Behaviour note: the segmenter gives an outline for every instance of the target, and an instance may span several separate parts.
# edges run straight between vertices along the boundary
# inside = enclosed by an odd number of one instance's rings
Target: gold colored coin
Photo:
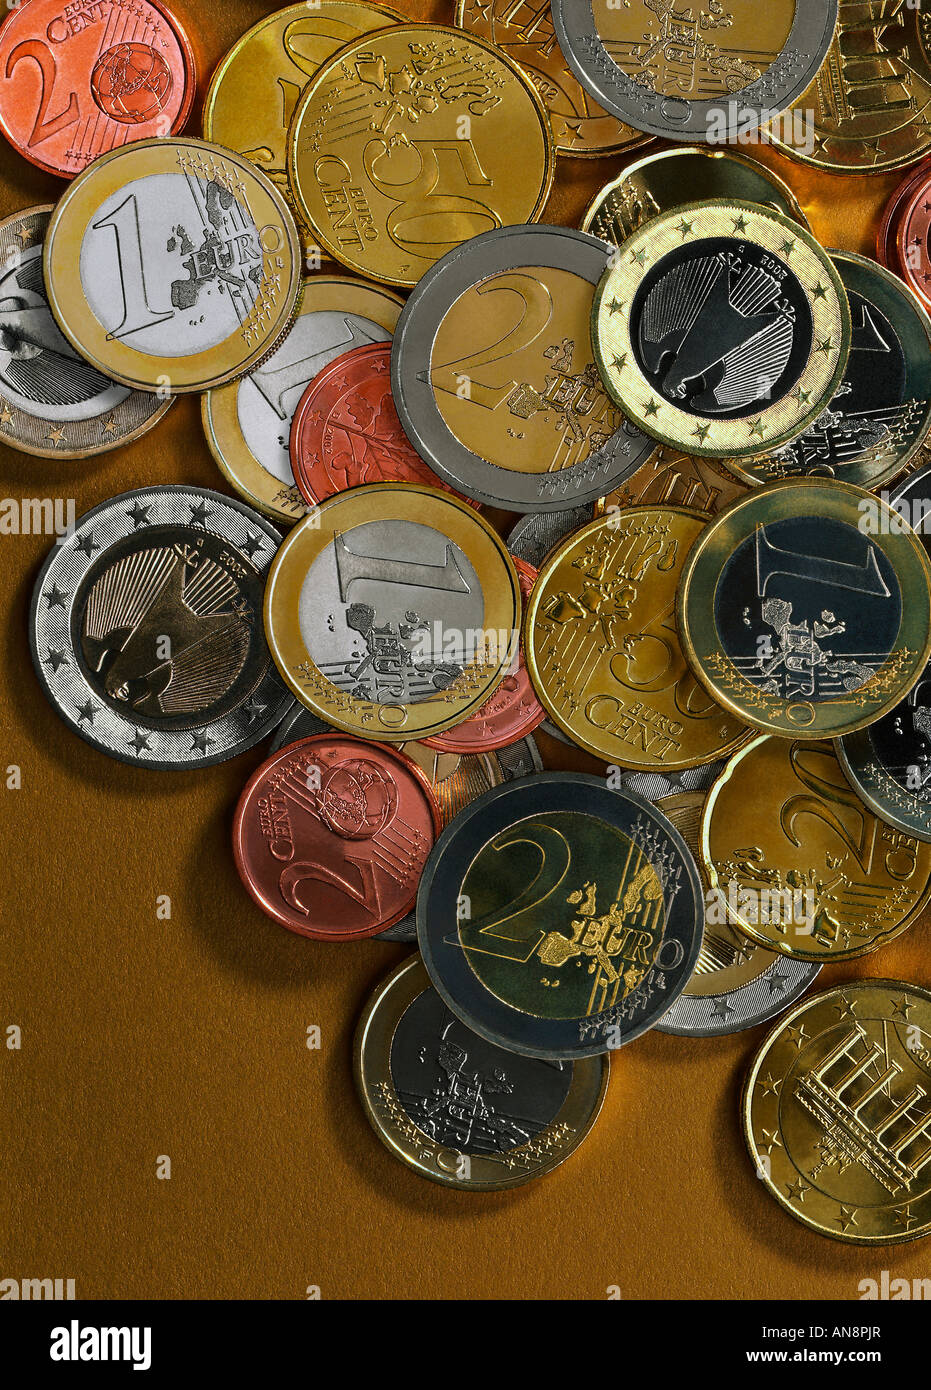
[[[362,737],[400,744],[445,731],[477,712],[505,677],[517,657],[522,599],[516,569],[502,540],[473,508],[438,489],[412,484],[378,483],[341,492],[323,502],[292,531],[277,554],[266,587],[265,622],[270,649],[285,682],[297,698],[331,726]]]
[[[510,471],[531,474],[548,474],[583,463],[620,429],[624,421],[604,392],[591,356],[589,325],[592,311],[592,284],[579,275],[556,267],[535,265],[486,277],[457,298],[443,318],[433,342],[431,379],[437,410],[453,436],[472,453]],[[497,347],[471,355],[478,370],[479,357],[495,354],[492,372],[479,370],[466,395],[459,388],[464,369],[463,348],[474,343],[491,343]],[[545,322],[545,331],[536,336],[513,334],[516,296],[521,296],[521,310]]]
[[[719,462],[684,454],[677,450],[659,446],[645,463],[619,488],[606,495],[601,504],[601,511],[606,514],[638,505],[676,506],[690,508],[701,513],[709,519],[731,503],[746,495],[748,489],[721,466]]]
[[[652,220],[625,241],[596,289],[592,321],[595,358],[609,394],[636,425],[663,443],[698,455],[718,458],[760,455],[801,435],[828,404],[840,383],[850,350],[851,318],[845,290],[832,260],[807,231],[775,210],[736,200],[686,204]]]
[[[308,80],[341,47],[359,37],[403,19],[402,15],[381,5],[358,3],[353,0],[320,0],[311,8],[306,3],[294,4],[270,14],[242,35],[216,68],[204,101],[203,122],[204,138],[239,152],[263,170],[279,189],[300,224],[287,176],[286,137],[294,111]]]
[[[527,5],[526,0],[457,0],[455,22],[458,27],[489,41],[519,64],[528,74],[543,99],[550,117],[557,154],[588,157],[625,153],[645,143],[649,138],[605,112],[583,88],[569,70],[557,41],[551,18],[549,0]]]
[[[106,375],[126,385],[167,395],[206,390],[245,374],[270,353],[291,323],[301,290],[301,253],[295,221],[276,187],[243,156],[197,139],[140,140],[102,155],[71,183],[52,214],[45,242],[44,269],[49,302],[60,328],[80,354]]]
[[[798,161],[835,173],[875,173],[900,168],[920,159],[931,147],[931,14],[919,4],[879,4],[841,3],[834,39],[815,79],[771,127],[774,143]]]
[[[883,823],[861,802],[846,780],[829,741],[804,742],[761,736],[734,755],[710,791],[702,817],[701,858],[712,887],[722,893],[731,923],[757,943],[792,958],[826,963],[863,956],[894,939],[911,925],[931,897],[931,846]]]
[[[741,988],[759,978],[781,956],[752,942],[725,921],[710,921],[706,911],[705,928],[701,949],[692,975],[683,993],[691,997],[719,996]],[[700,792],[684,792],[661,798],[655,803],[679,831],[695,858],[707,902],[711,901],[709,876],[700,855],[701,825],[706,796]]]
[[[582,748],[612,764],[639,769],[680,769],[698,766],[726,755],[748,738],[748,728],[703,691],[686,665],[675,623],[676,592],[685,557],[704,527],[705,517],[682,507],[640,506],[600,518],[574,534],[547,558],[532,592],[525,619],[524,654],[535,690],[556,725]]]
[[[931,992],[911,983],[873,978],[846,984],[805,999],[784,1016],[765,1038],[747,1076],[741,1103],[745,1138],[759,1178],[784,1209],[808,1228],[839,1241],[869,1245],[892,1245],[914,1240],[931,1232]]]
[[[307,385],[334,358],[366,343],[390,339],[404,301],[386,288],[344,276],[317,275],[305,278],[300,312],[288,334],[268,359],[242,380],[205,393],[202,403],[202,415],[207,442],[224,476],[246,500],[276,521],[291,525],[309,510],[294,481],[289,452],[289,438],[294,411]]]
[[[601,189],[587,209],[581,224],[582,229],[617,245],[654,218],[686,202],[738,199],[772,207],[808,229],[808,221],[791,188],[769,168],[733,150],[711,150],[700,147],[670,149],[646,156],[626,167],[620,175]]]
[[[546,110],[530,80],[515,63],[485,41],[436,25],[395,25],[345,47],[311,79],[295,111],[288,139],[288,173],[301,214],[317,233],[324,248],[354,270],[390,284],[412,287],[438,258],[470,238],[503,225],[532,222],[539,216],[552,185],[555,149]]]

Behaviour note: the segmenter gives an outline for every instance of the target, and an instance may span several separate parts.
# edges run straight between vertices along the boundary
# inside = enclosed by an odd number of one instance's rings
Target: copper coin
[[[508,674],[493,694],[473,716],[449,731],[423,740],[424,744],[434,750],[459,755],[479,754],[503,748],[529,735],[543,723],[547,713],[538,700],[527,672],[521,649],[516,670]],[[537,570],[526,561],[512,556],[518,575],[523,602],[525,607],[537,577]]]
[[[896,253],[898,264],[895,269],[926,307],[931,307],[931,249],[928,244],[931,231],[931,171],[926,169],[920,182],[913,191],[909,200],[903,204],[896,233]]]
[[[886,205],[877,233],[877,261],[904,278],[902,262],[899,255],[898,238],[904,211],[916,192],[931,179],[931,162],[926,162],[911,170],[895,190]]]
[[[172,135],[182,129],[190,113],[196,86],[194,55],[185,31],[159,0],[90,0],[86,3],[64,4],[59,0],[30,0],[13,8],[0,27],[0,128],[13,146],[32,163],[52,174],[72,178],[99,156],[129,142]]]
[[[242,793],[235,816],[233,842],[236,865],[245,886],[264,913],[293,932],[318,940],[348,940],[374,935],[401,920],[413,907],[422,871],[441,825],[440,811],[428,779],[409,757],[385,747],[338,735],[325,734],[304,739],[279,751],[258,769]]]
[[[392,399],[390,377],[391,343],[377,342],[350,350],[332,361],[311,382],[298,403],[292,422],[290,445],[292,468],[301,495],[312,505],[350,487],[377,482],[415,482],[451,491],[419,456],[403,431]]]

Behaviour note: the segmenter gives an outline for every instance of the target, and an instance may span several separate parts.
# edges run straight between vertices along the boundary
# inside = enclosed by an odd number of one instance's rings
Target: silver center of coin
[[[209,350],[230,337],[248,318],[258,298],[264,276],[263,251],[252,216],[225,186],[190,174],[166,173],[139,178],[115,191],[101,206],[84,233],[80,256],[81,283],[91,309],[111,337],[156,357],[175,358]]]
[[[390,339],[391,335],[377,323],[359,315],[333,310],[325,310],[302,315],[281,346],[261,367],[240,383],[237,398],[238,421],[244,439],[254,457],[266,471],[288,487],[294,484],[289,451],[290,428],[294,412],[303,393],[319,372],[337,357],[357,347]]]
[[[131,394],[128,388],[117,385],[80,358],[61,334],[51,314],[45,294],[41,244],[16,254],[16,263],[0,277],[0,381],[9,404],[34,417],[59,423],[89,420],[115,408]]]
[[[399,520],[366,523],[336,537],[308,570],[299,601],[299,626],[308,651],[327,679],[354,698],[384,704],[408,704],[423,700],[450,686],[484,647],[484,598],[479,579],[466,554],[445,536],[427,525]]]

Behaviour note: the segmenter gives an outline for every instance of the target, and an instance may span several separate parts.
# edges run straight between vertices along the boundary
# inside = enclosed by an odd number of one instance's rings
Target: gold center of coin
[[[595,27],[613,61],[639,85],[667,97],[704,100],[736,93],[759,80],[785,47],[797,12],[795,0],[715,0],[699,5],[677,5],[674,0],[624,0],[623,8],[614,0],[593,0]]]
[[[565,1019],[587,1017],[612,1007],[639,986],[649,972],[662,942],[666,919],[663,888],[651,864],[638,846],[609,824],[589,815],[559,812],[526,819],[498,834],[479,852],[464,878],[460,903],[459,941],[474,972],[489,991],[510,1005],[536,1017]]]
[[[579,276],[550,267],[528,267],[497,274],[466,290],[446,313],[434,340],[430,378],[439,411],[452,433],[477,456],[515,472],[551,473],[580,462],[599,450],[618,429],[624,419],[605,394],[592,357],[590,323],[594,287]]]
[[[716,997],[733,991],[756,979],[777,959],[776,955],[759,947],[727,924],[724,908],[710,899],[707,876],[700,861],[700,826],[705,797],[701,792],[685,792],[662,798],[657,805],[679,831],[698,863],[702,885],[708,904],[702,946],[692,974],[684,991],[689,997]]]
[[[702,826],[702,857],[713,886],[723,894],[735,925],[758,943],[798,959],[821,961],[851,958],[875,949],[905,929],[928,899],[931,847],[880,822],[862,803],[846,782],[830,742],[809,743],[762,737],[734,756],[709,795]]]

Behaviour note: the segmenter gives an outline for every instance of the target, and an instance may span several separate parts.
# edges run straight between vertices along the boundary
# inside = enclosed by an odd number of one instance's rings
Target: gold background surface
[[[0,797],[5,861],[0,899],[0,1042],[11,1023],[24,1030],[20,1052],[0,1046],[4,1149],[0,1227],[0,1278],[74,1278],[78,1298],[303,1298],[316,1285],[324,1298],[604,1298],[614,1284],[625,1298],[857,1298],[861,1278],[931,1276],[931,1241],[878,1251],[837,1244],[806,1231],[780,1210],[755,1177],[738,1127],[738,1089],[764,1028],[720,1040],[686,1040],[652,1033],[616,1054],[604,1114],[579,1152],[556,1173],[516,1192],[481,1195],[442,1190],[395,1162],[370,1130],[352,1085],[351,1038],[363,1001],[409,949],[371,941],[329,947],[288,934],[259,913],[238,881],[229,845],[236,797],[265,750],[199,773],[148,773],[114,762],[73,736],[46,702],[34,676],[26,639],[27,605],[49,538],[0,535],[0,610],[4,631],[0,702]],[[228,491],[203,441],[198,399],[179,400],[155,431],[125,450],[82,463],[29,458],[0,445],[0,493],[8,497],[75,497],[78,514],[125,489],[180,481]],[[831,178],[762,150],[801,199],[822,242],[870,254],[882,205],[901,176]],[[216,61],[244,30],[275,6],[245,0],[177,1],[201,60],[201,95]],[[864,961],[822,971],[823,986],[860,976],[890,976],[931,986],[931,930],[927,916],[898,941]],[[545,221],[576,226],[589,199],[622,165],[610,159],[560,162]],[[57,198],[62,186],[2,144],[0,216]],[[411,16],[450,22],[453,3],[395,0]],[[599,767],[540,736],[550,766]],[[5,768],[22,767],[22,790],[6,790]],[[171,1156],[171,1180],[156,1179],[158,1155]],[[321,1026],[322,1049],[307,1050],[306,1029]],[[160,894],[172,899],[171,921],[155,917]]]

